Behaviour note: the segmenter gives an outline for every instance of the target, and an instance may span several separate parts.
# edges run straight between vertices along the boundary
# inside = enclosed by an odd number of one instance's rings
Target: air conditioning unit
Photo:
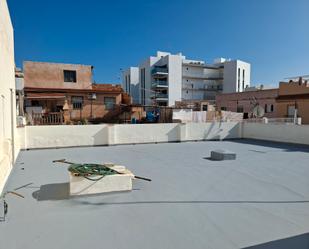
[[[94,100],[96,99],[96,93],[92,93],[89,95],[89,99]]]

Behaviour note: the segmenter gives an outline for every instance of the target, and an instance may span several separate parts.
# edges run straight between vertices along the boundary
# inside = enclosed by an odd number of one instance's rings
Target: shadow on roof
[[[69,183],[67,182],[63,183],[61,183],[51,184],[41,185],[40,189],[32,193],[33,198],[39,201],[54,200],[62,200],[69,199]]]
[[[273,241],[257,245],[249,247],[243,248],[244,249],[308,249],[309,247],[309,233],[304,233],[306,234],[303,234],[278,240]]]
[[[309,203],[309,200],[299,200],[291,201],[277,200],[272,201],[246,200],[233,200],[229,201],[211,200],[174,200],[168,201],[164,200],[160,201],[149,201],[117,202],[93,202],[82,200],[76,200],[76,204],[77,203],[85,205],[104,206],[111,205],[144,205],[151,204],[149,205],[158,204],[286,204]]]
[[[235,143],[239,143],[243,144],[254,145],[264,147],[279,149],[281,149],[287,152],[302,152],[309,153],[309,146],[307,145],[298,144],[288,143],[279,142],[263,140],[251,139],[234,139],[236,140],[231,140]],[[263,153],[272,152],[267,149],[265,148],[266,149],[256,150],[248,150],[250,151],[259,153]]]

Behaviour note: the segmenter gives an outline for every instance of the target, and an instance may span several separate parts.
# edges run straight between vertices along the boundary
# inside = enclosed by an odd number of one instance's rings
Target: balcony
[[[168,98],[168,94],[162,93],[153,93],[151,97],[153,99],[158,99],[167,100]]]
[[[221,85],[208,85],[206,89],[209,91],[218,91],[223,90],[223,86]]]
[[[219,91],[223,90],[223,86],[221,85],[209,85],[204,88],[198,87],[200,88],[193,88],[187,85],[185,85],[181,88],[184,90],[197,91]]]
[[[168,86],[168,85],[167,81],[161,80],[155,80],[157,81],[153,81],[152,84],[152,88],[167,88]]]
[[[164,76],[164,77],[168,75],[168,68],[166,67],[156,67],[154,68],[153,68],[151,72],[153,76]]]

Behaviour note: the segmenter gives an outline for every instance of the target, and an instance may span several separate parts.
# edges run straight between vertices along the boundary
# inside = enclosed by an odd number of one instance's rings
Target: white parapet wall
[[[15,74],[14,70],[15,66],[14,57],[14,34],[9,11],[6,0],[0,0],[0,195],[1,193],[5,182],[11,171],[15,159],[18,153],[18,149],[15,144],[16,140],[15,134],[16,130],[16,124],[15,119],[16,115],[15,86]]]
[[[283,124],[272,124],[250,123],[243,123],[242,134],[242,138],[249,138],[263,140],[275,141],[279,142],[292,143],[305,144],[309,145],[309,125],[305,125]]]
[[[213,123],[196,123],[178,124],[174,123],[166,124],[149,124],[115,125],[85,125],[63,126],[27,126],[22,128],[18,128],[19,145],[21,149],[57,148],[63,147],[86,146],[114,145],[121,144],[155,143],[162,142],[175,142],[182,141],[205,140],[216,140],[240,138],[241,134],[240,124],[236,122],[221,123],[215,122]]]
[[[20,145],[21,149],[53,148],[83,146],[108,145],[109,141],[108,125],[60,125],[58,126],[27,126],[22,128],[18,128],[18,133],[20,141]]]

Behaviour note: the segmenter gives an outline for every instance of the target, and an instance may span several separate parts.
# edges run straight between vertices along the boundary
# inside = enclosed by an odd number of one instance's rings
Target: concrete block
[[[214,150],[216,151],[211,151],[211,159],[214,160],[219,160],[217,161],[224,160],[235,160],[236,158],[236,153],[230,151],[224,150]]]
[[[70,172],[70,195],[72,196],[81,195],[96,194],[109,192],[126,191],[132,191],[132,178],[134,177],[132,173],[122,174],[110,175],[106,176],[100,180],[96,181],[91,181],[83,177],[77,176],[73,176]]]

